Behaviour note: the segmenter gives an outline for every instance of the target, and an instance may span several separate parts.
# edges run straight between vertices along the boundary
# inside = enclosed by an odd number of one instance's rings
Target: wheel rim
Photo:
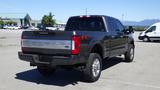
[[[93,63],[92,66],[92,72],[94,77],[97,77],[99,75],[100,71],[100,62],[98,58],[96,58]]]
[[[135,49],[131,48],[130,53],[130,59],[132,60],[134,57],[134,50]]]
[[[148,40],[146,37],[142,40],[145,42],[149,41]]]

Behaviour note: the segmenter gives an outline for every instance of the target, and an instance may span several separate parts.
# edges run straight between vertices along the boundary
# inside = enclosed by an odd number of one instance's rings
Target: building
[[[4,23],[6,24],[18,26],[38,26],[41,22],[41,20],[32,20],[32,19],[29,14],[17,13],[2,13],[4,14],[0,14],[1,19],[0,17],[0,19],[3,20]]]
[[[28,26],[26,27],[30,26],[34,26],[40,28],[42,27],[41,22],[41,20],[33,20],[30,16],[29,14],[19,13],[0,13],[0,21],[1,19],[4,23],[3,27],[5,25],[12,26],[16,26],[25,27]],[[62,30],[60,29],[64,30],[66,23],[59,21],[57,21],[57,24],[52,27],[54,27],[60,30]]]

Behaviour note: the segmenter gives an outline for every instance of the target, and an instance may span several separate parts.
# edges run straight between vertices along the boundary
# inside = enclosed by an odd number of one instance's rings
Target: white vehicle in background
[[[64,27],[59,27],[61,28],[57,28],[57,30],[62,31],[66,30],[65,29]]]
[[[3,29],[8,29],[8,27],[9,26],[5,25],[4,24]]]
[[[140,33],[138,38],[141,40],[146,41],[144,42],[155,41],[160,41],[160,22],[158,23],[156,23],[152,25],[147,29],[144,31]]]
[[[57,28],[55,27],[47,27],[44,29],[49,30],[57,30]]]
[[[22,28],[19,26],[8,26],[6,25],[2,28],[7,29],[16,30]]]
[[[38,30],[40,29],[34,26],[33,27],[32,25],[31,30]]]
[[[11,26],[11,29],[16,30],[20,29],[22,27],[18,26]]]

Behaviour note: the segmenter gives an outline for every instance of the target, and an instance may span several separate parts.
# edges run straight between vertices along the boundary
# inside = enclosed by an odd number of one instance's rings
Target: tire
[[[46,77],[48,77],[52,75],[55,71],[55,69],[50,67],[44,66],[37,66],[37,70],[38,70],[40,74]]]
[[[86,65],[86,69],[85,67],[83,74],[84,72],[84,77],[85,81],[90,82],[94,82],[98,80],[101,74],[102,66],[102,61],[100,55],[95,53],[91,53],[89,57],[88,61]]]
[[[123,60],[126,62],[132,62],[134,58],[134,45],[131,45],[130,43],[128,50],[124,55],[125,59]]]
[[[143,40],[145,42],[150,42],[150,38],[148,37],[144,37]]]

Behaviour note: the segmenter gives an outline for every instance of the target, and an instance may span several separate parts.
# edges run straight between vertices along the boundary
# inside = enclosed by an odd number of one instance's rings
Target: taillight
[[[80,37],[79,37],[75,35],[73,36],[72,37],[72,48],[71,53],[74,54],[74,55],[79,53],[80,47]]]

